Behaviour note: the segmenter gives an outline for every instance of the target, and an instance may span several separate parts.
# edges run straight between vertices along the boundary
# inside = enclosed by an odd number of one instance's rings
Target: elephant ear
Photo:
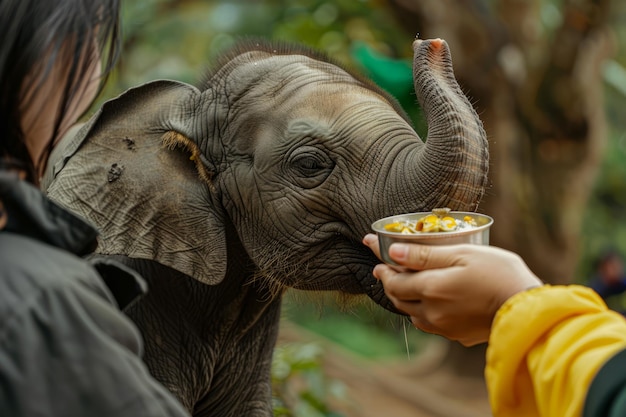
[[[91,222],[101,232],[97,252],[104,255],[119,255],[156,261],[210,285],[220,283],[226,272],[226,246],[223,211],[213,202],[209,175],[202,163],[196,144],[182,133],[186,126],[193,126],[193,104],[201,93],[192,86],[174,81],[159,80],[131,89],[105,104],[87,123],[64,138],[52,156],[43,183],[51,199]]]

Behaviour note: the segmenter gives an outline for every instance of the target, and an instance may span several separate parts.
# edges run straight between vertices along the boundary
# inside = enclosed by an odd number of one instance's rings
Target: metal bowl
[[[422,232],[406,234],[386,230],[385,225],[396,222],[414,222],[425,216],[433,213],[431,212],[425,212],[411,213],[396,215],[380,219],[373,223],[371,227],[377,233],[379,242],[381,256],[383,261],[393,265],[397,265],[394,261],[390,259],[388,254],[389,246],[393,243],[399,242],[406,243],[417,243],[431,245],[445,245],[466,243],[488,245],[489,243],[489,232],[494,220],[489,216],[482,214],[472,212],[450,211],[446,216],[452,217],[456,220],[462,220],[466,216],[470,216],[476,221],[476,226],[467,227],[459,230],[444,232]]]

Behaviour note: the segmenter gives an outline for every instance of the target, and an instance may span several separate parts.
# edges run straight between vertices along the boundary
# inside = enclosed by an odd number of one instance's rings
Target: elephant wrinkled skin
[[[95,224],[102,232],[97,254],[117,258],[145,275],[151,291],[125,309],[145,336],[145,360],[150,370],[196,416],[271,416],[270,365],[279,323],[281,296],[287,287],[315,291],[336,290],[351,294],[366,294],[382,307],[395,311],[371,272],[378,261],[360,241],[375,219],[399,213],[431,210],[437,207],[476,211],[487,181],[488,145],[480,120],[454,78],[449,50],[444,40],[415,40],[414,75],[416,95],[424,111],[429,131],[427,140],[422,142],[393,98],[365,79],[341,68],[316,52],[300,46],[246,41],[224,55],[199,87],[162,79],[134,88],[107,103],[73,136],[67,138],[55,152],[46,181],[49,197]]]

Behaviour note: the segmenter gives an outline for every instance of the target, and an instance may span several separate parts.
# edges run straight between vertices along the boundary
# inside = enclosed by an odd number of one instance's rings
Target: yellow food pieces
[[[474,218],[468,215],[465,215],[463,219],[464,222],[471,226],[477,226],[477,224]]]
[[[440,231],[452,231],[456,229],[457,227],[457,220],[450,216],[442,218],[439,222],[439,225]]]
[[[411,230],[410,226],[408,223],[404,222],[392,222],[394,223],[389,223],[384,226],[385,230],[392,232],[406,234],[415,233],[415,231]]]
[[[439,217],[433,214],[430,214],[418,220],[414,228],[419,232],[424,232],[426,233],[439,231],[440,225],[440,221]]]
[[[438,232],[449,232],[470,226],[475,227],[477,224],[475,220],[472,216],[466,216],[461,220],[446,215],[428,214],[415,222],[407,221],[397,221],[384,225],[384,230],[391,232],[403,234],[427,233]]]

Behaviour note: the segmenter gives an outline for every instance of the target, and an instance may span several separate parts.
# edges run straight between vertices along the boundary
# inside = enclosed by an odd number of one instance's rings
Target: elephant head
[[[390,215],[442,207],[468,211],[476,211],[487,183],[488,145],[481,121],[455,80],[448,45],[440,39],[414,41],[414,87],[428,124],[428,137],[422,141],[395,100],[372,83],[304,46],[275,45],[262,41],[244,41],[222,57],[198,87],[163,79],[134,88],[106,103],[95,116],[63,146],[51,168],[52,178],[48,191],[52,198],[93,222],[102,232],[98,253],[154,261],[200,283],[207,288],[216,288],[229,281],[229,288],[255,288],[267,300],[275,300],[288,287],[306,290],[335,290],[355,294],[366,293],[381,306],[394,311],[371,270],[378,261],[360,241],[374,220]]]
[[[93,195],[82,199],[81,213],[95,221],[104,234],[99,252],[156,260],[210,285],[222,281],[227,263],[225,224],[232,223],[244,248],[256,267],[255,277],[274,289],[289,287],[316,290],[341,290],[353,293],[365,292],[376,301],[391,309],[370,273],[375,260],[359,242],[375,219],[404,212],[423,211],[444,206],[459,210],[476,210],[487,182],[488,146],[481,122],[454,78],[449,50],[444,40],[414,41],[414,86],[430,132],[425,142],[421,140],[394,99],[367,80],[340,67],[307,48],[254,42],[243,43],[224,56],[199,88],[172,81],[156,81],[131,90],[107,104],[74,139],[75,145],[83,144],[83,151],[74,156],[79,175],[100,178],[98,203]],[[189,153],[201,175],[196,176],[171,164],[185,164],[172,149],[179,146]],[[117,208],[112,213],[102,211],[112,203]],[[75,151],[67,148],[64,162]]]

